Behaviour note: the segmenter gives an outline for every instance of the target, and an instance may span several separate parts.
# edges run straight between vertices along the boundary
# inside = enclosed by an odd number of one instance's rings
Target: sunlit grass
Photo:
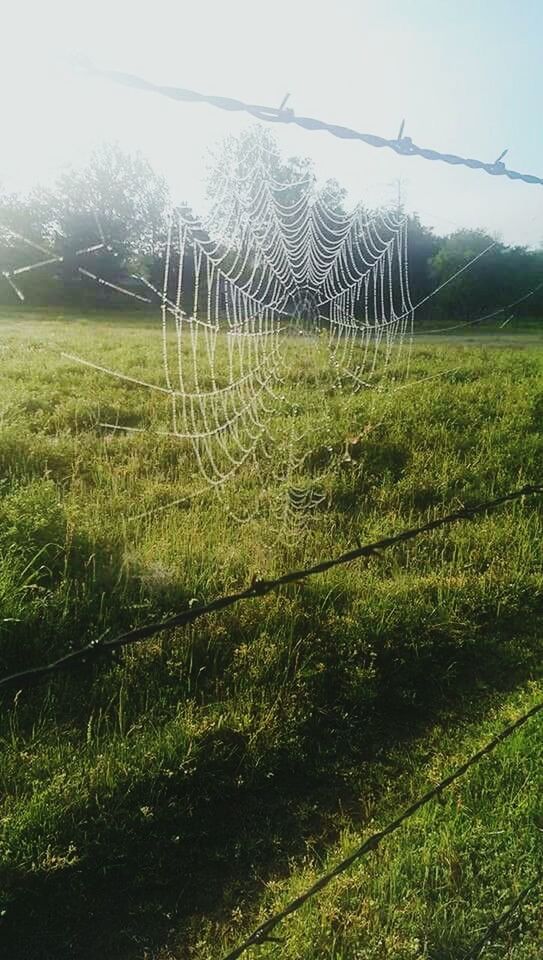
[[[95,907],[113,914],[104,922],[98,956],[142,957],[140,938],[148,938],[150,952],[167,942],[200,946],[206,957],[231,933],[225,917],[240,899],[254,917],[261,888],[254,875],[284,873],[286,856],[299,856],[298,836],[338,829],[351,829],[333,804],[347,792],[368,803],[364,781],[386,816],[388,771],[377,763],[404,737],[415,738],[445,710],[472,703],[536,674],[541,650],[538,619],[543,605],[543,512],[531,499],[396,548],[368,561],[351,565],[127,650],[118,662],[6,699],[0,730],[1,893],[11,958],[84,956]],[[22,316],[0,321],[0,660],[3,673],[48,660],[91,639],[116,632],[268,575],[321,558],[471,502],[541,479],[543,464],[543,348],[426,340],[414,348],[408,382],[381,372],[382,391],[337,389],[337,373],[327,367],[324,344],[313,355],[290,342],[279,412],[270,417],[267,458],[245,463],[217,498],[205,490],[190,443],[156,435],[169,427],[168,399],[75,363],[63,351],[155,383],[162,377],[159,327],[152,318]],[[380,954],[332,920],[332,892],[304,946],[297,926],[284,956],[330,956],[451,959],[472,928],[480,928],[489,900],[478,900],[470,885],[447,914],[452,887],[431,886],[438,917],[426,952],[409,953],[406,942],[423,941],[432,900],[422,895],[405,924],[396,907],[411,891],[398,879],[386,910],[352,923],[374,941],[381,926],[400,946]],[[293,478],[297,487],[319,485],[325,500],[308,516],[283,512],[291,479],[283,469],[293,433],[304,457]],[[504,869],[519,885],[529,853],[519,833]],[[495,785],[484,809],[511,817],[511,794]],[[449,828],[462,863],[470,825],[452,818]],[[404,877],[408,847],[391,848],[391,870]],[[452,721],[442,752],[443,770],[459,736]],[[414,745],[413,788],[426,776]],[[27,942],[18,946],[17,929],[32,910]],[[143,434],[110,430],[103,422],[143,428]],[[376,870],[369,881],[380,894],[387,875]],[[536,750],[526,774],[534,779],[538,758]],[[359,896],[355,875],[345,896]]]

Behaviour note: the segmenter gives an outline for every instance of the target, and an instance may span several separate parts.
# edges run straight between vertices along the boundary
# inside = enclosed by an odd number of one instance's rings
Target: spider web
[[[296,433],[293,417],[298,412],[292,389],[326,364],[335,390],[381,390],[407,368],[414,313],[409,291],[407,252],[407,218],[400,212],[367,213],[361,205],[348,214],[331,206],[310,177],[282,182],[273,176],[263,141],[242,158],[227,149],[210,214],[201,219],[184,209],[172,209],[164,242],[162,283],[155,286],[147,277],[131,276],[127,284],[110,283],[85,267],[75,266],[81,275],[127,296],[158,306],[161,331],[162,378],[154,383],[106,367],[91,359],[68,354],[71,359],[115,378],[167,396],[170,413],[161,435],[173,437],[190,447],[204,488],[221,493],[230,478],[249,462],[258,471],[263,462],[272,460],[277,487],[284,491],[279,513],[305,513],[321,504],[326,497],[317,477],[308,482],[304,469],[308,441],[307,432]],[[17,280],[19,274],[63,261],[61,256],[48,256],[35,263],[2,274],[20,299],[24,299]],[[101,240],[75,254],[111,249],[96,218]],[[138,430],[118,423],[103,425],[116,430]],[[18,237],[46,255],[46,247]],[[283,461],[275,454],[287,438]],[[135,293],[134,280],[141,286]]]

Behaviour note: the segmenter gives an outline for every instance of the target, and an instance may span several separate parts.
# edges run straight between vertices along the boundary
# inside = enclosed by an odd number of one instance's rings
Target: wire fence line
[[[224,956],[222,960],[237,960],[252,946],[260,945],[266,942],[276,942],[278,938],[270,937],[271,933],[284,919],[297,911],[331,883],[333,879],[347,871],[352,865],[369,853],[375,850],[385,838],[397,831],[403,824],[455,782],[466,774],[468,770],[494,751],[497,747],[530,720],[543,710],[542,700],[504,728],[481,748],[436,785],[416,800],[381,830],[373,834],[348,856],[327,872],[323,874],[301,894],[294,898],[284,907],[266,919],[239,945]],[[478,941],[465,960],[471,960],[479,955],[487,940],[528,894],[537,881],[537,877],[509,909],[488,928],[482,941]]]
[[[9,688],[23,689],[58,672],[70,670],[78,666],[87,666],[102,657],[113,654],[125,646],[140,642],[166,630],[187,625],[207,614],[215,613],[244,600],[258,598],[286,585],[299,583],[307,578],[364,557],[376,556],[383,550],[414,539],[420,535],[456,522],[469,520],[509,502],[519,500],[526,496],[543,494],[543,485],[527,485],[517,490],[472,506],[466,506],[456,511],[423,524],[358,547],[333,558],[322,560],[309,567],[288,572],[273,579],[262,579],[254,577],[252,583],[244,590],[219,597],[206,604],[194,604],[187,609],[164,620],[147,624],[110,639],[94,639],[84,646],[50,663],[14,673],[0,679],[0,693]]]
[[[418,156],[428,160],[444,162],[451,165],[459,165],[483,171],[493,176],[504,176],[512,180],[519,180],[529,184],[543,185],[543,177],[518,172],[505,166],[503,159],[507,149],[492,163],[419,146],[409,137],[403,135],[403,121],[397,137],[389,139],[373,134],[364,133],[348,127],[323,121],[315,118],[296,115],[293,110],[282,105],[278,108],[254,104],[230,97],[206,94],[185,88],[156,84],[141,77],[123,72],[98,68],[86,60],[79,60],[76,65],[90,75],[143,91],[151,92],[180,102],[204,103],[225,111],[246,113],[262,121],[294,125],[309,131],[323,131],[337,138],[360,141],[376,148],[387,148],[402,156]]]
[[[504,926],[506,922],[516,911],[527,898],[530,893],[540,884],[543,878],[543,872],[541,869],[513,900],[509,907],[490,924],[483,935],[471,948],[462,960],[477,960],[493,936]]]
[[[12,688],[22,689],[59,672],[89,664],[130,644],[142,641],[168,629],[185,626],[208,614],[218,612],[246,599],[255,599],[288,584],[296,584],[312,576],[363,557],[375,556],[383,550],[455,522],[464,521],[526,496],[543,494],[543,485],[526,485],[521,489],[455,512],[355,549],[300,570],[288,572],[274,579],[254,578],[250,586],[239,592],[219,597],[207,604],[195,605],[163,621],[145,625],[111,639],[97,640],[53,662],[0,678],[0,691]],[[221,110],[244,112],[262,121],[290,124],[311,131],[323,131],[337,138],[360,141],[375,148],[387,148],[402,156],[418,156],[424,159],[462,166],[534,185],[543,185],[543,177],[518,172],[506,167],[502,159],[507,150],[493,163],[417,146],[410,137],[403,136],[403,123],[397,138],[389,139],[309,117],[299,116],[282,104],[278,109],[248,103],[228,97],[208,95],[186,89],[154,84],[140,77],[114,71],[102,70],[86,65],[90,74],[130,87],[164,96],[177,101],[205,103]],[[502,730],[450,774],[408,806],[382,829],[369,837],[351,853],[280,910],[266,919],[238,946],[225,955],[224,960],[237,960],[253,946],[279,942],[271,933],[282,921],[299,910],[335,879],[372,851],[429,803],[439,796],[529,721],[543,711],[542,700]],[[521,891],[503,913],[494,920],[465,956],[464,960],[477,960],[490,939],[506,922],[541,881],[543,873],[539,872]],[[541,282],[527,294],[507,306],[481,317],[451,327],[420,332],[431,333],[476,324],[497,316],[531,296],[542,287]]]

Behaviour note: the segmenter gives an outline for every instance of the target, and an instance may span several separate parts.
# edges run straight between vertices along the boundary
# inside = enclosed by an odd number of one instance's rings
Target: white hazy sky
[[[543,135],[540,115],[543,83],[540,62],[543,15],[542,0],[354,0],[209,0],[205,1],[46,0],[15,3],[5,0],[0,23],[0,184],[22,190],[39,181],[48,183],[64,165],[83,163],[97,143],[115,139],[127,150],[140,149],[168,179],[175,199],[189,199],[197,209],[203,204],[206,151],[227,133],[242,130],[248,119],[201,105],[177,103],[77,75],[64,59],[80,53],[101,66],[140,74],[150,80],[277,106],[287,91],[294,111],[393,138],[405,116],[407,133],[419,144],[492,161],[508,146],[507,164],[519,170],[543,175]],[[335,177],[347,187],[352,201],[380,202],[395,199],[399,177],[406,206],[443,233],[460,226],[483,227],[507,241],[538,245],[543,239],[543,188],[416,158],[405,158],[358,143],[276,125],[272,127],[284,152],[312,157],[320,177]]]

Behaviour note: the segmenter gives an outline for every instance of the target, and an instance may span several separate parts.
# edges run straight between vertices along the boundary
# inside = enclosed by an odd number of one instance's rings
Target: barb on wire
[[[508,148],[502,151],[502,152],[495,161],[494,164],[495,165],[502,163],[503,159],[506,155],[508,152]]]
[[[363,545],[333,558],[323,560],[304,569],[288,572],[273,579],[254,579],[248,587],[238,592],[219,597],[204,605],[195,605],[163,621],[146,624],[109,640],[93,640],[83,647],[47,664],[6,676],[0,680],[0,690],[11,688],[22,689],[55,673],[72,669],[79,665],[87,665],[103,656],[113,654],[124,646],[144,640],[166,630],[187,625],[207,614],[217,612],[244,600],[257,598],[288,584],[295,584],[312,576],[363,557],[375,556],[382,550],[413,539],[420,535],[452,523],[469,519],[494,509],[503,504],[521,499],[526,495],[543,495],[543,485],[526,485],[520,489],[472,506],[466,506],[452,513],[430,521],[418,527],[408,529],[367,545]]]
[[[266,122],[276,122],[294,124],[306,130],[326,132],[338,138],[361,141],[376,148],[388,148],[401,155],[418,157],[481,170],[493,176],[504,176],[512,180],[520,180],[529,184],[543,185],[543,177],[523,173],[507,168],[502,159],[506,151],[494,162],[488,162],[422,147],[414,143],[411,138],[403,135],[403,122],[397,139],[387,139],[377,135],[357,131],[351,128],[309,117],[299,116],[290,108],[283,107],[276,108],[253,104],[229,97],[205,94],[188,89],[156,84],[137,76],[117,71],[98,68],[86,61],[78,64],[86,73],[137,89],[155,93],[181,102],[205,103],[220,109],[233,112],[244,112]]]
[[[488,926],[484,934],[471,948],[462,960],[478,960],[483,950],[490,940],[513,914],[527,897],[532,890],[540,883],[543,878],[543,871],[539,871],[535,876],[521,891],[506,910]]]
[[[529,710],[504,728],[478,751],[435,786],[422,795],[382,829],[365,840],[360,846],[328,872],[324,874],[301,894],[292,900],[283,908],[264,921],[237,947],[228,953],[222,960],[236,960],[246,952],[251,946],[260,944],[269,938],[270,932],[284,919],[297,911],[338,876],[348,870],[353,864],[378,847],[384,838],[395,832],[409,819],[422,808],[460,778],[473,766],[490,753],[500,744],[531,719],[543,710],[543,701],[539,701]],[[478,955],[471,953],[466,960]],[[500,923],[506,918],[502,916]]]

